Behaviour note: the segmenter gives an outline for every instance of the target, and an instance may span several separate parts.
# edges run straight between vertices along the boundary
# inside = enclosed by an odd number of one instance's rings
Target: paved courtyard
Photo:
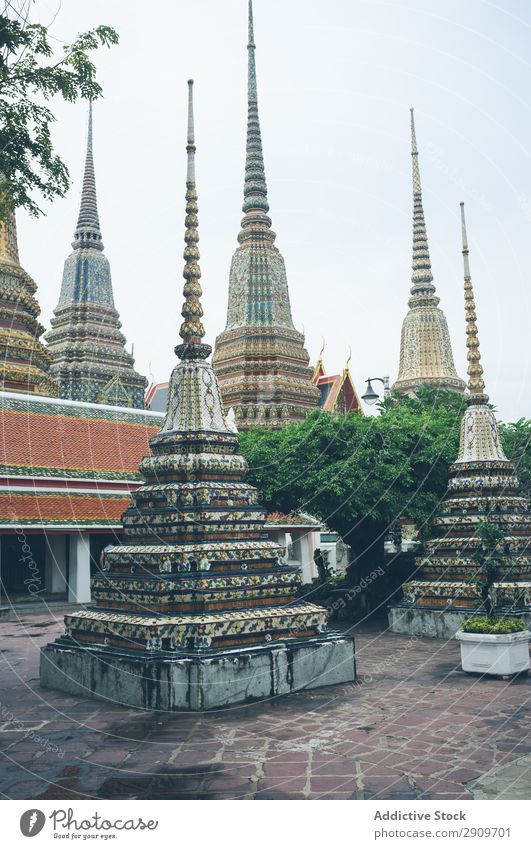
[[[531,798],[531,774],[529,706],[531,676],[506,681],[469,677],[460,671],[458,644],[389,634],[383,622],[355,627],[359,682],[201,715],[147,713],[40,689],[38,678],[38,649],[62,631],[62,611],[55,610],[46,614],[25,615],[18,621],[0,621],[0,792],[4,798],[25,799],[190,799],[418,799]]]

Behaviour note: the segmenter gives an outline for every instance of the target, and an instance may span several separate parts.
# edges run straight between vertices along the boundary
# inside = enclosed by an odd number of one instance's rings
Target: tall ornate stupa
[[[402,326],[399,373],[392,389],[404,393],[413,393],[424,385],[460,392],[464,392],[465,382],[458,377],[454,364],[449,332],[445,315],[438,306],[440,300],[435,294],[423,206],[413,107],[411,113],[412,168],[413,182],[413,231],[412,280],[411,296],[408,303],[409,309]]]
[[[435,536],[426,543],[424,554],[416,559],[420,577],[403,584],[404,604],[390,608],[390,622],[393,630],[448,638],[453,636],[464,618],[483,606],[482,588],[487,578],[473,556],[479,549],[478,524],[483,521],[497,525],[506,535],[502,546],[503,566],[492,589],[495,605],[500,611],[517,611],[531,616],[531,515],[526,499],[519,493],[519,483],[513,465],[504,454],[495,413],[489,406],[483,377],[476,320],[476,310],[469,266],[468,246],[463,205],[461,203],[469,396],[461,424],[460,446],[457,460],[450,468],[448,492],[434,521]]]
[[[35,298],[37,286],[33,280],[20,265],[18,249],[15,213],[11,212],[6,217],[6,221],[0,221],[0,390],[6,390],[48,396],[57,396],[58,389],[50,375],[51,356],[39,339],[45,330],[38,320],[40,308]]]
[[[120,329],[121,323],[114,302],[109,261],[104,255],[98,212],[93,154],[92,109],[90,104],[86,158],[79,215],[72,245],[74,250],[65,261],[60,297],[51,322],[52,328],[45,336],[53,358],[52,374],[59,385],[59,393],[61,398],[140,408],[144,408],[144,396],[147,380],[134,370],[134,358],[124,348],[126,340]]]
[[[244,428],[255,426],[279,427],[289,423],[303,420],[310,410],[317,406],[319,394],[313,383],[308,354],[304,347],[304,335],[295,329],[292,318],[284,259],[275,245],[276,234],[271,230],[258,110],[252,1],[249,1],[248,74],[248,120],[242,229],[238,237],[239,245],[232,259],[230,274],[227,320],[225,330],[217,337],[213,361],[226,409],[233,407],[238,425]]]
[[[247,466],[239,451],[239,438],[224,417],[218,384],[208,357],[212,348],[203,342],[199,256],[192,85],[189,80],[188,164],[186,190],[184,297],[181,343],[174,349],[180,360],[171,374],[166,418],[159,433],[149,441],[153,453],[140,463],[146,483],[134,493],[132,503],[123,516],[125,544],[108,548],[102,570],[92,581],[94,607],[65,616],[66,634],[42,651],[41,684],[69,692],[83,693],[147,709],[203,709],[290,692],[298,689],[355,680],[353,639],[326,630],[326,609],[294,600],[300,581],[299,571],[288,564],[284,550],[268,539],[264,531],[265,514],[256,489],[243,481]]]

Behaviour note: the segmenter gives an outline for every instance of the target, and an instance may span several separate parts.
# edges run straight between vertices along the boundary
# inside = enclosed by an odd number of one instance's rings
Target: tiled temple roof
[[[74,493],[70,491],[55,493],[36,489],[32,492],[18,491],[15,486],[5,491],[0,482],[0,527],[20,527],[47,530],[63,530],[108,528],[119,529],[121,525],[121,516],[130,504],[130,489],[126,490],[123,495],[109,494],[95,491],[94,493]]]
[[[1,393],[0,423],[1,427],[0,474],[20,475],[70,479],[141,480],[138,470],[139,459],[148,451],[148,438],[159,429],[163,417],[158,413],[102,405]]]
[[[2,392],[0,396],[0,527],[22,526],[36,528],[121,527],[120,516],[129,504],[129,492],[140,485],[142,478],[138,470],[139,461],[149,451],[148,439],[158,431],[163,418],[160,414],[148,411]]]

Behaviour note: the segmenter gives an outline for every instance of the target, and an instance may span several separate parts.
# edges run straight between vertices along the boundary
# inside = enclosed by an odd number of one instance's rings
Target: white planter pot
[[[477,634],[458,631],[455,636],[460,643],[461,649],[461,663],[463,671],[502,676],[508,676],[529,670],[530,666],[528,643],[531,636],[530,632],[526,630],[509,634]]]

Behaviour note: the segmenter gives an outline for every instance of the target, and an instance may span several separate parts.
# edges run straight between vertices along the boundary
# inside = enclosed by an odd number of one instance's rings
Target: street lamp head
[[[379,395],[375,391],[372,386],[371,379],[366,379],[367,386],[365,394],[362,395],[362,400],[369,405],[375,404],[379,399]]]

